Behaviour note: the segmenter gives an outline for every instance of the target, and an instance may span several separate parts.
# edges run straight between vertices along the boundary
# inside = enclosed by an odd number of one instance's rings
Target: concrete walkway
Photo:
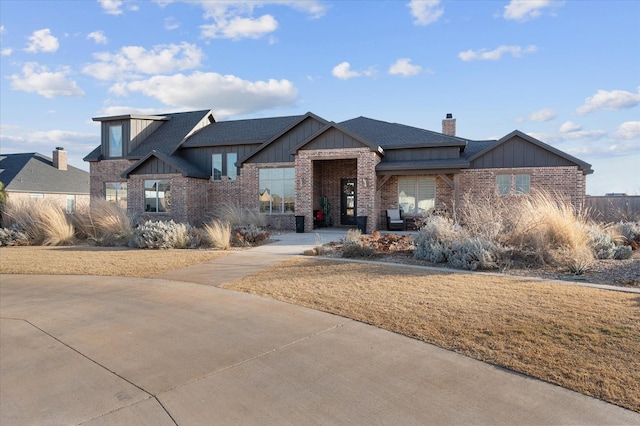
[[[129,425],[294,424],[378,424],[382,425],[443,424],[616,424],[640,424],[640,414],[508,371],[418,341],[340,317],[276,301],[221,289],[216,286],[287,258],[317,244],[315,234],[291,234],[280,236],[281,241],[152,279],[105,277],[0,275],[0,425],[45,424]],[[321,233],[325,243],[334,237]]]

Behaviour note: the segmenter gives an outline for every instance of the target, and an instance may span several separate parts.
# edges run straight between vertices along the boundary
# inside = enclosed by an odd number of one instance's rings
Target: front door
[[[356,209],[356,179],[341,179],[341,225],[356,225],[357,222],[356,217],[357,214]]]

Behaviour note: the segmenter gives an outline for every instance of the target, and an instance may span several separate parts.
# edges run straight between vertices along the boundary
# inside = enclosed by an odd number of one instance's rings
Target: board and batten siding
[[[533,167],[543,167],[576,166],[572,162],[543,148],[529,142],[519,137],[516,137],[503,143],[471,162],[471,168],[475,169],[496,168]]]
[[[130,153],[138,146],[166,121],[160,120],[136,119],[132,119],[129,124],[130,128],[130,133],[128,149],[124,152]]]
[[[166,174],[171,174],[180,173],[176,168],[155,157],[150,158],[135,170],[137,175]]]
[[[456,159],[460,157],[460,147],[431,147],[429,148],[416,148],[394,149],[389,149],[385,150],[385,161],[410,161],[433,160]]]
[[[312,117],[308,117],[300,123],[272,142],[261,151],[247,161],[249,163],[273,163],[290,162],[294,161],[294,156],[289,152],[295,147],[321,129],[325,124]]]

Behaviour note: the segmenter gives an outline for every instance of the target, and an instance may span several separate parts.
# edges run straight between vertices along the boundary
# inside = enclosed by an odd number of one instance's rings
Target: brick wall
[[[121,177],[121,173],[133,164],[134,160],[127,160],[121,159],[119,160],[105,160],[98,162],[90,162],[90,191],[91,197],[105,198],[105,191],[104,182],[125,182],[128,180]]]

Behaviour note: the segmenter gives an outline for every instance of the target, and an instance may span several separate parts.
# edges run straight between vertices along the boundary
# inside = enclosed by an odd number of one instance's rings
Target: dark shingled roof
[[[493,140],[475,141],[470,140],[461,156],[463,158],[468,159],[478,153],[484,150],[493,145],[497,144],[498,142],[497,140]]]
[[[463,146],[468,142],[464,139],[410,126],[394,123],[390,123],[360,116],[356,118],[339,123],[340,126],[359,136],[372,142],[385,149],[389,149],[413,146],[437,145],[448,146]]]
[[[141,159],[122,172],[121,177],[128,178],[129,174],[147,162],[152,156],[170,165],[180,172],[183,176],[207,179],[210,175],[203,171],[196,165],[177,155],[172,156],[156,151],[152,151],[146,155]]]
[[[223,145],[242,143],[261,143],[271,139],[279,133],[296,122],[302,119],[303,115],[293,116],[226,121],[217,122],[199,131],[186,140],[180,147],[195,147]]]
[[[6,154],[0,155],[0,179],[8,191],[44,193],[89,194],[89,173],[85,171],[69,165],[66,170],[60,170],[53,166],[53,162],[51,158],[38,153],[21,153],[17,154]]]

